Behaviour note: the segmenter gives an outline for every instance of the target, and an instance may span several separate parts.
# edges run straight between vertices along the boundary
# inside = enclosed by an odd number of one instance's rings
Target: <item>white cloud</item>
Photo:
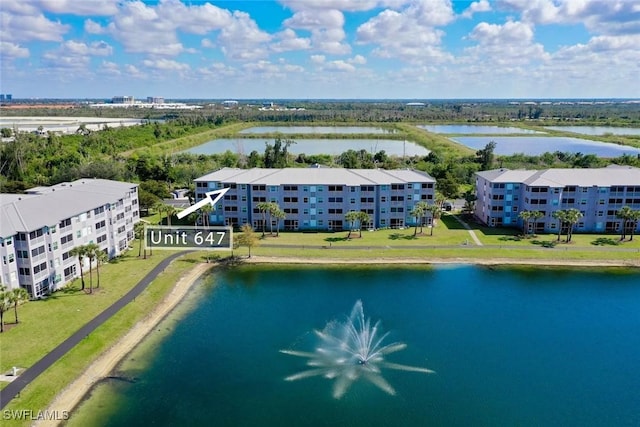
[[[33,0],[30,2],[49,12],[87,16],[110,15],[116,14],[118,10],[118,4],[122,0],[37,0]]]
[[[640,9],[636,1],[621,0],[499,0],[495,6],[500,9],[519,13],[522,21],[534,24],[582,24],[589,30],[596,33],[605,35],[628,34],[635,34],[640,33]]]
[[[48,67],[56,69],[68,69],[78,71],[83,70],[88,71],[89,64],[92,56],[108,56],[112,54],[113,50],[109,44],[103,41],[92,42],[88,45],[82,42],[78,42],[73,40],[68,40],[59,46],[58,49],[46,52],[42,55],[43,63]]]
[[[311,62],[315,64],[321,64],[325,62],[326,57],[323,55],[311,55],[310,58]]]
[[[119,67],[116,63],[108,61],[103,60],[100,66],[97,70],[98,73],[116,76],[118,76],[122,74]]]
[[[266,45],[272,38],[269,34],[259,29],[255,21],[251,19],[247,13],[237,11],[233,13],[233,20],[221,30],[218,38],[218,42],[221,46],[222,51],[228,58],[236,60],[253,60],[267,57],[268,53]]]
[[[461,15],[462,17],[467,18],[471,18],[474,14],[478,13],[491,11],[491,6],[488,0],[480,0],[472,3]]]
[[[4,61],[11,61],[15,59],[22,58],[26,58],[30,56],[29,49],[20,46],[20,45],[10,42],[0,41],[0,58]]]
[[[344,41],[346,37],[344,30],[345,19],[343,14],[340,10],[334,9],[314,9],[315,2],[304,2],[295,3],[298,9],[291,18],[286,19],[282,24],[290,29],[297,29],[309,31],[311,33],[310,44],[310,48],[322,52],[332,54],[347,54],[351,52],[351,47]]]
[[[282,52],[303,50],[307,50],[311,48],[311,43],[310,39],[306,38],[298,37],[295,32],[290,28],[275,34],[274,38],[278,41],[270,45],[270,49],[274,52]]]
[[[215,45],[212,41],[207,38],[205,38],[201,40],[201,46],[204,48],[214,48],[215,46]]]
[[[190,70],[190,66],[187,64],[178,62],[174,60],[170,60],[165,58],[161,58],[159,59],[153,59],[155,60],[147,59],[142,61],[143,65],[148,68],[161,71],[175,71],[182,72]]]
[[[356,70],[356,67],[342,60],[336,60],[330,62],[325,65],[324,69],[330,71],[348,72],[352,72]]]
[[[61,41],[64,34],[70,29],[69,25],[47,19],[43,14],[39,13],[31,15],[18,15],[6,12],[4,10],[0,12],[0,39],[7,41],[29,41],[33,40],[48,41]]]
[[[84,31],[90,34],[103,34],[105,33],[105,29],[98,23],[90,19],[86,19],[84,25]]]
[[[129,64],[125,64],[124,69],[124,70],[128,77],[135,78],[143,79],[147,77],[146,74],[133,65]]]
[[[441,49],[442,38],[445,33],[436,27],[448,25],[455,19],[450,0],[413,1],[400,11],[386,9],[357,28],[357,44],[372,44],[376,46],[373,50],[374,55],[385,58],[397,58],[412,63],[437,63],[450,61],[453,57]]]

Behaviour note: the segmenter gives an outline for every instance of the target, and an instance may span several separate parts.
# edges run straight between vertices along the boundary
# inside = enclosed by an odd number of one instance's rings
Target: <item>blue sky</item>
[[[110,98],[115,95],[142,97],[233,99],[280,98],[446,99],[451,98],[640,98],[640,0],[325,0],[235,1],[168,0],[146,1],[118,0],[3,0],[0,9],[0,92],[19,98]]]

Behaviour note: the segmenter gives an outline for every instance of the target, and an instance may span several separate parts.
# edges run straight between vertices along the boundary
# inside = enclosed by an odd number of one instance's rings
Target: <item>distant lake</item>
[[[403,153],[408,156],[430,154],[428,150],[412,142],[397,140],[353,139],[300,139],[287,150],[293,154],[324,154],[337,155],[350,149],[358,151],[363,150],[374,154],[383,150],[389,155],[403,155]],[[228,150],[248,154],[255,150],[260,153],[265,153],[265,139],[247,139],[237,138],[235,139],[217,139],[184,151],[193,154],[216,154],[223,153]],[[268,140],[269,144],[273,144],[273,140]]]
[[[620,135],[640,135],[640,128],[607,127],[603,126],[547,126],[546,129],[564,131],[578,133],[588,135],[603,135],[607,134]]]
[[[264,126],[262,127],[254,127],[242,130],[238,133],[245,134],[282,133],[285,134],[380,134],[395,133],[395,130],[389,130],[373,127],[349,126]]]
[[[588,154],[594,154],[601,157],[616,157],[626,154],[640,154],[640,149],[632,147],[568,137],[485,137],[454,137],[450,139],[473,149],[482,149],[491,141],[496,142],[495,154],[506,155],[521,153],[532,155],[538,155],[548,152],[556,152],[554,151]]]
[[[451,134],[539,134],[544,132],[542,132],[514,127],[486,126],[482,125],[477,126],[473,125],[419,125],[418,127],[434,133]]]

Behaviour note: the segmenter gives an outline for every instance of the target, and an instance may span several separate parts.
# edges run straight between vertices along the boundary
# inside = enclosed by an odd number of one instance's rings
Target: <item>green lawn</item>
[[[172,253],[167,251],[157,251],[146,260],[137,257],[138,249],[134,248],[116,261],[101,268],[101,288],[92,294],[86,294],[79,290],[78,281],[74,282],[65,290],[57,292],[46,300],[29,302],[19,308],[20,324],[0,336],[0,346],[2,350],[1,368],[6,371],[12,366],[27,367],[31,365],[124,294],[163,259]],[[22,391],[5,409],[12,410],[30,409],[36,411],[45,409],[54,396],[86,368],[90,362],[112,345],[115,341],[152,310],[183,274],[191,268],[195,262],[202,262],[203,252],[184,255],[172,263],[133,303],[129,304],[113,317],[102,325]],[[30,423],[9,422],[4,425],[27,425]],[[10,323],[13,318],[8,316]]]

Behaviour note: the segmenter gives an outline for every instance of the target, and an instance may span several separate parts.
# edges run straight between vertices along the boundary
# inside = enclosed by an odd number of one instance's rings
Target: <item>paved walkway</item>
[[[134,287],[126,294],[82,327],[76,332],[26,370],[13,381],[0,391],[0,409],[2,409],[28,385],[43,372],[68,352],[76,345],[97,328],[110,318],[144,291],[147,287],[174,259],[185,254],[185,252],[180,252],[170,256],[162,261]]]
[[[455,215],[451,215],[454,219],[460,223],[468,232],[475,243],[475,244],[479,246],[483,246],[483,244],[479,239],[475,233],[467,223],[462,220],[459,216]]]

